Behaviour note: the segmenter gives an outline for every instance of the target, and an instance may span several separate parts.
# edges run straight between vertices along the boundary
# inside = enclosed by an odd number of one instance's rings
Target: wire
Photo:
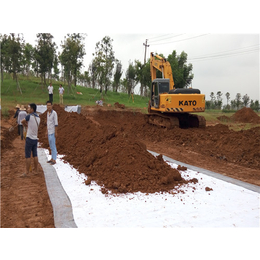
[[[185,34],[180,34],[178,35],[172,36],[161,39],[157,40],[152,40],[151,42],[148,38],[149,43],[154,42],[163,41],[170,38],[174,38]]]
[[[189,58],[186,60],[191,61],[200,61],[212,59],[221,58],[236,56],[238,55],[245,54],[253,53],[254,52],[259,51],[259,49],[259,45],[255,45],[251,46],[241,48],[234,50],[228,51],[218,52],[223,54],[214,53],[216,54],[211,54],[207,56],[200,56],[192,58]],[[241,50],[246,48],[252,48],[250,49],[241,51],[237,51],[236,50]],[[225,53],[225,52],[229,52],[230,53]],[[253,47],[256,46],[258,46],[258,47]]]
[[[223,51],[210,54],[206,54],[205,56],[210,55],[220,54],[222,53],[231,52],[244,49],[251,48],[253,47],[256,48],[256,46],[260,46],[259,44],[255,44],[255,45],[248,46],[236,49]],[[198,57],[196,56],[189,59],[201,58],[203,56],[198,56]]]
[[[164,35],[152,37],[150,39],[158,38],[163,37],[168,35],[172,35],[170,34],[166,34]]]
[[[152,45],[159,45],[172,43],[177,42],[188,40],[189,40],[200,37],[208,35],[209,34],[202,34],[204,35],[200,35],[188,38],[180,40],[168,42],[163,43],[151,44]]]

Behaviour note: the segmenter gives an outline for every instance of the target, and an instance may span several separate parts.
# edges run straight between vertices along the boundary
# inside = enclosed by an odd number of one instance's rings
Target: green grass
[[[64,105],[74,105],[91,106],[96,105],[95,101],[102,99],[105,104],[110,104],[113,106],[115,102],[122,104],[129,108],[142,109],[148,105],[148,98],[145,98],[138,95],[134,95],[134,103],[131,97],[129,98],[128,94],[109,91],[107,91],[107,94],[103,93],[102,95],[98,89],[87,88],[79,86],[73,87],[71,92],[68,91],[68,87],[61,82],[52,80],[52,84],[54,88],[54,92],[53,99],[54,103],[59,104],[59,98],[58,89],[60,84],[62,84],[65,90],[63,98],[64,102]],[[45,104],[49,97],[47,88],[49,84],[42,86],[39,78],[32,77],[28,79],[25,77],[20,76],[19,82],[21,90],[21,92],[17,89],[16,82],[10,78],[6,76],[6,77],[1,85],[1,101],[2,109],[6,108],[11,109],[17,104],[21,104],[26,105],[30,103]],[[76,94],[81,91],[82,95]]]
[[[224,116],[230,117],[231,116],[235,113],[233,112],[227,114],[224,112],[220,110],[207,110],[204,112],[197,115],[199,115],[204,116],[206,120],[206,121],[214,123],[212,122],[219,122],[219,119],[218,121],[217,117]]]
[[[8,118],[9,116],[9,109],[7,108],[6,108],[2,109],[1,113],[2,111],[2,115],[4,118]]]

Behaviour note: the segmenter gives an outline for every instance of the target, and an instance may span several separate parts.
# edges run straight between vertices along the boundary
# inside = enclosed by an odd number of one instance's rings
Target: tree
[[[35,58],[37,66],[36,65],[35,70],[41,74],[41,78],[44,82],[44,85],[46,85],[46,75],[47,73],[51,74],[51,71],[53,67],[54,60],[56,53],[56,45],[54,41],[53,43],[53,36],[49,33],[38,33],[37,36],[37,45],[35,49]]]
[[[120,79],[122,75],[122,66],[121,62],[117,60],[116,63],[116,72],[114,74],[113,90],[113,91],[117,92],[119,87]]]
[[[254,110],[258,112],[259,112],[260,108],[260,105],[258,100],[255,100],[255,106]]]
[[[143,95],[144,83],[144,68],[145,64],[142,64],[139,60],[135,60],[135,65],[134,65],[136,73],[136,79],[138,83],[140,83],[141,87],[140,85],[140,93],[141,97]]]
[[[126,72],[127,91],[127,92],[130,97],[130,95],[134,90],[135,85],[136,87],[137,81],[135,68],[132,63],[129,63],[129,66]]]
[[[123,93],[127,93],[128,91],[128,81],[126,77],[122,79],[121,82],[121,83],[123,87],[122,86],[122,91]]]
[[[144,66],[142,69],[143,79],[142,77],[144,90],[143,91],[143,95],[147,97],[149,95],[150,91],[149,91],[152,84],[151,82],[150,67],[150,61],[148,61]]]
[[[194,77],[193,73],[192,75],[192,71],[193,67],[192,64],[186,64],[187,62],[187,55],[184,51],[179,55],[178,56],[175,50],[171,53],[173,54],[168,55],[167,61],[168,60],[169,61],[171,65],[175,88],[182,88],[186,87],[190,85]]]
[[[235,103],[238,110],[241,104],[241,95],[242,94],[238,93],[237,92],[235,102]]]
[[[215,108],[215,97],[214,92],[211,92],[210,97],[211,98],[210,105],[211,103],[210,108],[213,109]]]
[[[237,108],[236,104],[236,100],[231,100],[231,105],[230,105],[232,110],[236,109]]]
[[[60,71],[58,67],[59,62],[58,59],[57,55],[55,55],[53,65],[53,70],[54,72],[53,77],[58,80],[59,79],[59,75]]]
[[[91,83],[93,90],[95,87],[97,77],[97,73],[96,66],[94,60],[93,60],[91,64],[89,66],[89,72],[91,80]]]
[[[147,87],[150,87],[151,85],[150,65],[150,60],[144,64],[142,64],[139,60],[135,60],[135,64],[134,66],[136,74],[136,80],[138,84],[139,82],[141,86],[140,89],[140,94],[142,97],[145,93],[147,96]]]
[[[22,94],[18,80],[18,73],[22,71],[23,50],[24,42],[23,35],[21,34],[10,33],[10,35],[8,36],[4,35],[1,39],[2,46],[3,43],[3,47],[1,46],[1,51],[3,51],[1,58],[3,54],[3,61],[1,61],[1,69],[5,69],[8,73],[11,73],[13,77],[13,80],[16,80],[17,87],[17,91],[18,89]],[[2,75],[2,80],[3,78],[3,73]]]
[[[95,53],[92,54],[95,56],[93,63],[94,62],[96,69],[97,76],[98,82],[100,86],[100,92],[104,91],[103,90],[103,87],[105,87],[105,92],[106,94],[108,88],[111,83],[112,71],[113,71],[115,58],[112,43],[113,40],[108,36],[105,36],[102,40],[97,43],[96,42]]]
[[[10,58],[10,62],[9,72],[12,73],[13,73],[13,79],[16,80],[17,80],[17,73],[21,72],[22,62],[22,58],[23,40],[23,36],[18,34],[16,37],[14,33],[11,33],[9,37],[8,54]]]
[[[246,93],[242,98],[244,106],[247,107],[249,103],[250,98],[249,97]]]
[[[227,100],[227,105],[222,108],[225,109],[230,110],[231,105],[230,107],[229,102],[230,98],[230,94],[228,91],[225,95]]]
[[[23,58],[23,62],[24,70],[28,79],[29,75],[29,74],[32,63],[33,57],[34,49],[32,45],[28,43],[26,43],[24,47],[23,54],[24,52]]]
[[[205,105],[205,109],[211,109],[211,101],[207,101],[206,99]]]
[[[89,75],[89,71],[84,71],[84,72],[79,74],[78,76],[78,80],[81,86],[87,87],[91,87],[91,79]]]
[[[9,71],[10,64],[11,64],[9,55],[8,54],[8,47],[10,39],[6,34],[2,35],[1,33],[0,36],[0,57],[1,55],[0,61],[1,79],[2,83],[3,81],[3,75],[4,71]]]
[[[260,109],[259,101],[257,100],[253,101],[255,100],[251,100],[250,103],[250,108],[255,111],[258,112]]]
[[[227,100],[227,106],[230,99],[230,93],[228,91],[225,95]]]
[[[217,94],[217,98],[216,105],[218,109],[221,109],[222,105],[222,95],[221,91],[218,91]]]
[[[89,74],[89,71],[84,71],[84,79],[86,88],[88,85],[90,88],[91,84],[91,78]]]
[[[70,91],[71,89],[71,84],[73,80],[74,82],[75,87],[77,83],[77,78],[83,65],[83,61],[85,53],[85,46],[83,42],[85,39],[85,35],[83,34],[78,33],[74,33],[72,34],[67,34],[67,35],[61,45],[62,49],[62,52],[59,57],[61,63],[64,67],[64,73],[65,77],[67,80],[69,88]]]

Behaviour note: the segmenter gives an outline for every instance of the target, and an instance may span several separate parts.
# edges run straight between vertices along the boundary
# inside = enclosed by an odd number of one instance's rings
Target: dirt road
[[[111,191],[115,193],[133,192],[138,190],[145,192],[167,191],[180,185],[186,181],[179,178],[178,172],[173,173],[161,161],[159,156],[157,159],[147,154],[146,149],[168,156],[182,162],[220,173],[250,183],[260,186],[260,127],[249,130],[236,132],[223,125],[208,126],[204,129],[176,129],[168,130],[147,124],[145,116],[141,113],[118,108],[118,109],[95,107],[83,107],[80,115],[73,113],[67,113],[60,107],[55,104],[54,109],[58,112],[59,122],[59,136],[57,142],[58,153],[65,155],[65,159],[81,172],[87,174],[86,186],[91,179],[103,186],[102,192]],[[2,148],[2,160],[1,187],[2,191],[1,206],[1,227],[30,227],[34,226],[49,227],[53,226],[52,209],[48,197],[42,172],[39,176],[28,179],[22,179],[18,177],[24,167],[23,144],[17,136],[13,138],[13,142],[7,142],[12,137],[6,138],[3,133]],[[39,133],[40,141],[43,147],[48,148],[48,143],[44,134],[46,129],[46,114],[42,114],[41,119],[41,127]]]

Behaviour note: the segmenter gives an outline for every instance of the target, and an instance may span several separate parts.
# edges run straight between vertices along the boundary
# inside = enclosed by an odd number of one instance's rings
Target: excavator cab
[[[160,102],[160,94],[168,94],[170,89],[169,86],[170,82],[169,79],[164,79],[158,78],[154,80],[153,80],[152,84],[151,93],[151,106],[157,108],[159,108]]]

